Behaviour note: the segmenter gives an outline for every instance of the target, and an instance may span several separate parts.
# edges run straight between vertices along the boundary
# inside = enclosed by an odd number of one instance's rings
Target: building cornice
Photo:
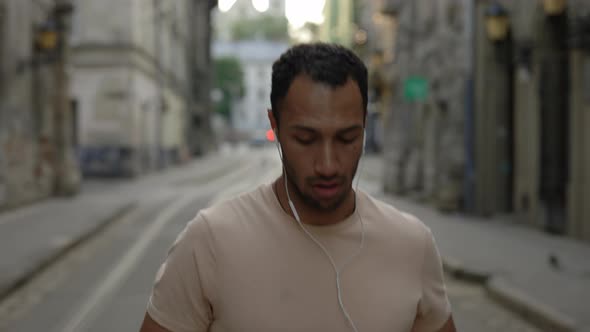
[[[119,44],[87,43],[82,43],[71,46],[71,63],[74,68],[96,68],[125,67],[132,68],[140,71],[155,81],[159,80],[157,76],[163,72],[165,85],[173,90],[178,94],[184,96],[188,94],[188,78],[182,79],[173,74],[170,70],[164,69],[159,69],[155,57],[144,49],[131,44],[123,43]]]

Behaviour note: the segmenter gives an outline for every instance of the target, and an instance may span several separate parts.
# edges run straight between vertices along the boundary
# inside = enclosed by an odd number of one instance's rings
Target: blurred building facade
[[[495,162],[488,163],[486,157],[476,155],[476,162],[487,166],[479,176],[482,181],[487,181],[491,190],[485,193],[483,187],[475,192],[475,209],[490,213],[515,210],[521,221],[560,235],[564,233],[583,239],[590,240],[590,210],[585,197],[590,189],[590,164],[588,158],[590,151],[590,141],[585,129],[590,125],[588,115],[590,83],[590,3],[583,1],[544,0],[532,1],[498,2],[506,11],[506,19],[509,23],[509,32],[494,39],[491,33],[480,25],[476,33],[476,51],[480,54],[477,58],[476,75],[492,77],[489,89],[477,88],[485,83],[476,81],[476,119],[481,109],[491,113],[483,107],[489,90],[499,91],[499,105],[506,105],[506,112],[496,112],[501,117],[490,122],[502,128],[502,117],[506,118],[509,142],[480,139],[485,145],[480,149],[486,149],[492,146],[506,146],[496,151]],[[476,20],[489,22],[494,13],[482,3],[476,7]],[[502,159],[511,160],[510,174],[505,181],[497,171]],[[475,120],[475,129],[490,127]],[[494,129],[490,128],[486,136],[490,137]],[[503,196],[510,197],[508,203]]]
[[[557,233],[567,233],[579,238],[590,239],[589,206],[583,203],[590,189],[590,143],[586,129],[590,125],[588,115],[590,71],[588,67],[590,4],[586,1],[544,0],[503,1],[461,0],[421,1],[385,0],[376,15],[391,15],[397,24],[392,71],[387,73],[393,97],[385,132],[385,189],[392,192],[411,194],[430,202],[445,210],[462,210],[482,215],[513,213],[518,221]],[[369,39],[377,37],[370,33]]]
[[[286,24],[285,0],[268,0],[268,10],[261,12],[256,9],[252,0],[236,0],[231,7],[222,11],[218,9],[214,10],[215,29],[213,47],[213,58],[233,58],[239,62],[243,73],[243,95],[234,97],[231,103],[228,123],[229,131],[225,137],[232,141],[240,140],[261,143],[266,141],[266,132],[269,128],[268,120],[266,111],[271,108],[270,99],[272,64],[289,46],[289,37],[286,29],[284,36],[277,34],[276,38],[265,37],[256,32],[237,37],[234,32],[235,25],[241,22],[250,22],[263,18],[284,18]]]
[[[569,70],[570,75],[569,84],[570,91],[569,100],[570,115],[568,123],[570,125],[568,138],[570,143],[569,154],[570,152],[569,181],[567,189],[567,200],[566,209],[568,226],[567,230],[569,234],[586,240],[590,240],[590,205],[587,198],[590,194],[590,132],[587,128],[590,128],[590,4],[586,1],[578,0],[572,1],[568,8],[569,36],[570,47]]]
[[[590,75],[588,57],[590,46],[590,3],[583,1],[546,0],[542,1],[518,1],[476,2],[474,16],[477,23],[474,33],[476,59],[474,101],[474,158],[473,199],[470,209],[483,215],[516,211],[517,220],[559,234],[566,234],[590,241],[589,209],[584,197],[590,191],[590,169],[587,157],[590,152],[590,142],[584,129],[590,124],[587,116]]]
[[[78,190],[80,178],[74,154],[74,139],[72,133],[72,121],[68,108],[66,61],[68,18],[71,12],[69,3],[62,1],[41,1],[2,0],[0,6],[0,210],[23,204],[55,194],[73,194]]]
[[[242,66],[244,77],[245,95],[233,105],[233,110],[231,114],[231,126],[235,131],[235,136],[250,140],[266,140],[265,132],[270,128],[266,111],[271,108],[270,101],[272,66],[274,62],[290,46],[285,42],[278,42],[259,40],[231,42],[223,42],[219,41],[214,44],[214,57],[236,57]]]
[[[261,15],[261,12],[257,11],[253,5],[251,0],[236,0],[228,11],[222,12],[217,8],[213,10],[214,32],[215,41],[227,42],[232,40],[232,28],[235,23],[240,20],[252,18]],[[262,14],[279,17],[285,15],[285,0],[268,0],[269,6],[267,10]]]
[[[74,111],[77,119],[80,161],[85,174],[136,175],[184,160],[191,154],[205,151],[211,143],[207,138],[210,133],[208,113],[210,56],[210,10],[217,2],[206,0],[190,0],[167,2],[155,0],[151,1],[128,0],[122,1],[107,0],[98,2],[78,1],[74,18],[71,42],[72,50],[72,92]]]
[[[359,12],[355,10],[355,4],[359,1],[353,0],[326,0],[323,11],[324,21],[320,28],[319,35],[321,41],[336,43],[349,47],[353,45],[354,34],[356,30],[355,14]]]
[[[193,155],[205,154],[217,148],[218,144],[213,126],[211,93],[213,77],[212,69],[213,65],[212,59],[213,27],[213,11],[217,6],[218,0],[193,0],[189,2],[187,11],[189,27],[189,42],[187,59],[190,75],[188,79],[189,87],[187,99],[189,104],[188,123],[189,128],[187,139],[189,153]]]
[[[458,209],[463,191],[463,170],[465,166],[464,137],[465,88],[469,72],[469,27],[467,17],[468,1],[459,0],[425,1],[399,1],[381,1],[374,14],[377,26],[386,20],[393,20],[395,35],[384,36],[386,48],[382,52],[393,60],[386,66],[387,78],[386,90],[393,96],[383,107],[390,109],[385,120],[384,155],[387,165],[385,172],[385,189],[391,192],[411,194],[445,209]],[[388,38],[395,38],[394,43]],[[419,87],[426,84],[426,89]],[[419,93],[414,89],[423,90]]]
[[[367,153],[382,152],[384,141],[384,124],[390,112],[393,70],[394,46],[397,25],[394,18],[383,10],[383,0],[364,1],[360,0],[334,1],[327,0],[323,9],[324,21],[320,27],[318,35],[320,41],[340,44],[351,48],[367,65],[370,73],[369,92],[369,99],[366,122],[366,149]]]

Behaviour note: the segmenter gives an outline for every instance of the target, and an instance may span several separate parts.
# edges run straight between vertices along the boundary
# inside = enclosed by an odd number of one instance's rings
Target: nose
[[[332,144],[327,142],[322,145],[319,152],[315,162],[315,171],[318,176],[326,178],[330,178],[335,177],[338,173],[339,159],[335,150]]]

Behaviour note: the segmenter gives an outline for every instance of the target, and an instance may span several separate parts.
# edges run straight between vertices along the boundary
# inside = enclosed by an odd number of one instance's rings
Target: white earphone
[[[364,130],[363,133],[363,138],[362,151],[361,156],[365,154],[366,144],[366,130]]]
[[[340,308],[343,314],[354,332],[358,332],[358,330],[352,319],[345,308],[342,298],[340,276],[345,267],[355,258],[360,254],[364,246],[365,234],[363,221],[358,209],[358,204],[355,204],[355,212],[358,216],[361,228],[361,235],[360,244],[358,250],[349,257],[339,269],[334,260],[328,251],[320,241],[308,231],[301,221],[300,217],[291,199],[287,185],[287,176],[281,146],[278,138],[277,131],[273,128],[275,139],[275,141],[283,167],[285,191],[288,199],[288,203],[295,218],[301,228],[312,241],[320,248],[330,261],[336,275],[336,279],[337,295]],[[361,156],[365,154],[366,136],[366,132],[363,131],[363,143]],[[356,192],[358,192],[358,185],[360,177],[358,174],[355,192],[355,201],[356,199]],[[361,163],[358,172],[359,174],[362,167]]]

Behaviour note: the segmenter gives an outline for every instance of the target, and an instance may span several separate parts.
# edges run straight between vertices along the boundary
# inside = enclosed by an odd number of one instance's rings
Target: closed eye
[[[299,144],[304,145],[309,145],[313,143],[314,141],[314,139],[312,138],[307,138],[295,137],[295,139]]]
[[[357,140],[358,136],[350,137],[346,137],[346,136],[344,137],[340,137],[339,140],[343,143],[347,144],[351,144],[355,142]]]

